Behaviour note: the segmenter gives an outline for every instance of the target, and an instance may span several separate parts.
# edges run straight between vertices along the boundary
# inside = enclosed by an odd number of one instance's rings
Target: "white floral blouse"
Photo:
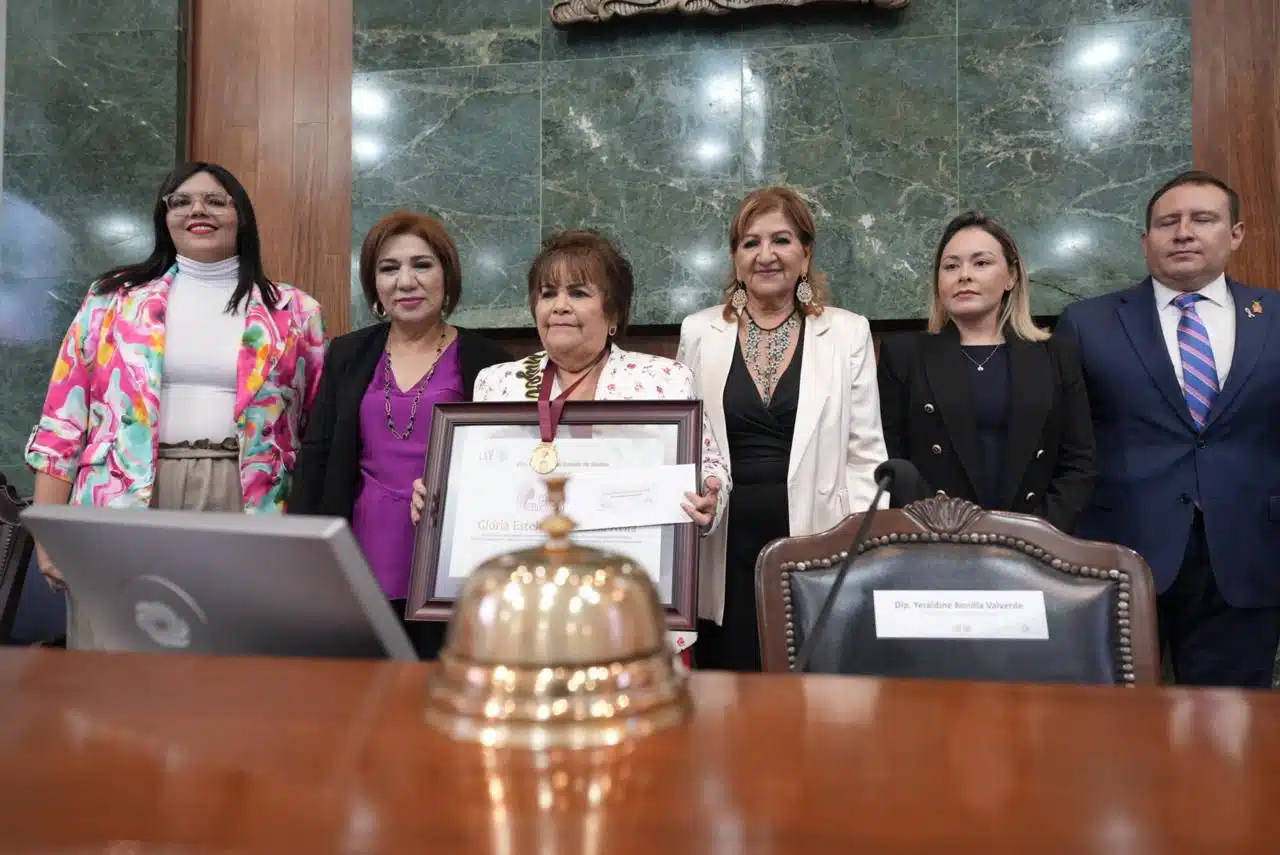
[[[611,350],[596,387],[596,401],[697,400],[692,371],[686,366],[668,358],[623,350],[615,346]],[[522,360],[493,365],[481,371],[475,382],[473,400],[477,402],[536,400],[548,356],[543,350]],[[711,427],[704,412],[703,416],[701,472],[704,484],[709,477],[716,477],[721,483],[714,519],[706,533],[715,530],[723,517],[732,485],[726,462],[714,438]]]

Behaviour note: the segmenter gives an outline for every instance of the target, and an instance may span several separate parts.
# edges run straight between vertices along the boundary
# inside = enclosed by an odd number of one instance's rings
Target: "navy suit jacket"
[[[1197,501],[1202,511],[1214,577],[1226,602],[1240,608],[1280,606],[1280,330],[1280,295],[1228,280],[1237,316],[1234,350],[1229,373],[1202,432],[1194,427],[1161,331],[1150,278],[1133,287],[1068,306],[1054,331],[1079,345],[1096,438],[1097,478],[1093,499],[1077,527],[1079,536],[1126,545],[1140,553],[1151,567],[1159,592],[1167,591],[1177,576],[1187,544]]]

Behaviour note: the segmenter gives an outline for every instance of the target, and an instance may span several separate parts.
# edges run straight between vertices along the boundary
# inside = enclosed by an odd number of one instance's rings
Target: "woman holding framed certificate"
[[[547,474],[557,469],[559,453],[554,442],[559,414],[567,401],[697,400],[692,372],[685,366],[663,357],[623,350],[613,341],[629,320],[634,283],[631,264],[607,238],[592,230],[575,230],[549,236],[527,274],[530,308],[543,350],[524,359],[492,366],[478,374],[473,400],[495,402],[538,400],[543,441],[534,446],[529,463],[536,473]],[[704,416],[701,459],[702,491],[688,493],[683,507],[688,517],[707,533],[715,529],[726,505],[731,485],[725,461]],[[419,522],[426,502],[426,487],[420,479],[414,483],[413,523]]]
[[[692,368],[718,445],[729,452],[735,487],[727,524],[702,542],[697,662],[698,667],[753,672],[761,669],[755,598],[755,564],[761,549],[773,539],[824,532],[851,514],[866,509],[876,490],[872,472],[886,457],[879,402],[874,348],[867,318],[829,305],[824,277],[813,269],[816,226],[809,208],[793,190],[777,187],[753,191],[742,203],[728,231],[733,274],[725,289],[724,302],[687,317],[682,324],[678,359]]]
[[[530,308],[543,350],[524,359],[492,366],[479,374],[474,391],[475,402],[537,402],[537,430],[541,441],[519,440],[521,457],[514,462],[516,470],[544,475],[554,471],[576,472],[570,489],[591,490],[592,479],[580,467],[588,443],[593,466],[622,447],[647,448],[666,445],[639,425],[575,424],[562,416],[567,402],[656,402],[697,401],[691,369],[667,358],[623,350],[614,342],[629,320],[634,283],[631,265],[612,243],[595,231],[577,230],[547,237],[527,276]],[[639,541],[615,549],[632,556],[653,575],[670,621],[677,612],[671,642],[682,650],[692,642],[697,610],[696,535],[684,559],[677,535],[674,550],[658,549],[659,556],[648,555],[653,534],[660,547],[667,524],[636,529],[633,535],[622,535],[634,522],[614,531],[624,539]],[[731,485],[725,461],[700,407],[700,492],[663,491],[663,507],[650,507],[668,523],[688,517],[705,535],[715,530],[726,508]],[[488,489],[483,498],[474,491],[458,501],[454,511],[440,511],[445,521],[436,520],[437,510],[422,531],[426,542],[436,530],[457,534],[481,549],[511,539],[507,533],[460,523],[451,513],[466,516],[500,514],[507,496]],[[476,567],[476,554],[447,561],[452,569],[441,572],[439,561],[427,594],[411,587],[409,604],[441,595],[440,577],[456,585],[456,573]],[[411,518],[417,526],[428,504],[428,488],[421,478],[415,484]],[[644,480],[633,467],[620,485],[624,494]],[[612,501],[593,492],[592,509],[601,511]],[[494,476],[517,492],[519,479]],[[501,454],[496,443],[483,443],[487,454]],[[609,532],[583,532],[580,518],[580,539]],[[699,458],[696,444],[690,457]]]

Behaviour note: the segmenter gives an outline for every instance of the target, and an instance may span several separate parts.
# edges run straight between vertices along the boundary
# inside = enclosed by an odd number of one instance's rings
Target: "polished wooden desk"
[[[961,684],[818,677],[694,675],[695,718],[689,725],[616,750],[597,754],[536,755],[452,744],[420,723],[428,665],[107,655],[24,650],[0,653],[0,853],[309,853],[556,853],[737,855],[741,853],[1123,853],[1127,855],[1280,851],[1280,697],[1268,693]]]

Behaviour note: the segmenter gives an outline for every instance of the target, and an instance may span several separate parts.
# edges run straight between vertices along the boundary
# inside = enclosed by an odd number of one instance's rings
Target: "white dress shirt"
[[[1224,386],[1232,360],[1236,328],[1235,304],[1223,274],[1200,289],[1203,299],[1194,304],[1196,311],[1207,330],[1217,373],[1219,390]],[[1180,388],[1183,383],[1183,366],[1177,338],[1177,330],[1182,311],[1172,302],[1183,293],[1169,287],[1152,278],[1159,320],[1166,345]]]

